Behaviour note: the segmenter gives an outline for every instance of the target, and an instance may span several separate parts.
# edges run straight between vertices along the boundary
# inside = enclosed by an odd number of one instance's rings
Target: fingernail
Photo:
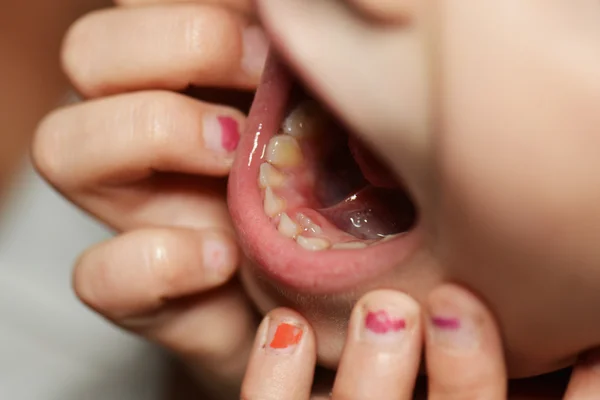
[[[294,353],[301,341],[304,335],[304,329],[302,325],[295,322],[285,321],[275,321],[271,320],[269,323],[269,327],[267,337],[266,349],[268,352],[282,354],[290,354]]]
[[[203,129],[204,141],[207,148],[215,151],[231,153],[236,150],[240,139],[240,130],[239,123],[235,118],[228,116],[216,116],[210,115],[205,117]]]
[[[243,47],[242,68],[247,74],[253,77],[260,77],[262,73],[266,60],[269,48],[268,41],[262,29],[257,26],[247,26],[243,33]]]
[[[477,347],[479,343],[479,329],[476,323],[467,315],[457,313],[456,310],[433,310],[429,323],[429,330],[432,341],[436,345],[444,348],[460,350],[471,349]]]
[[[370,342],[400,343],[406,334],[407,328],[407,322],[403,312],[392,306],[382,307],[367,306],[363,310],[363,320],[361,326],[361,340]]]
[[[203,251],[203,261],[205,270],[216,279],[218,279],[228,275],[233,266],[233,259],[231,255],[231,248],[226,244],[220,240],[211,238],[204,241],[202,249]]]

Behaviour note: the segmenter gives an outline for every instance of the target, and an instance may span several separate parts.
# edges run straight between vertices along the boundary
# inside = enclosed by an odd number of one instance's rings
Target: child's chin
[[[259,312],[263,315],[276,308],[283,307],[290,308],[298,312],[308,320],[315,332],[318,344],[318,362],[321,367],[333,370],[337,368],[342,352],[346,335],[348,319],[354,304],[364,293],[377,288],[377,284],[359,288],[352,292],[341,293],[334,295],[322,295],[308,294],[287,288],[263,275],[251,262],[247,261],[241,270],[241,281],[249,297]],[[510,379],[518,379],[535,377],[556,372],[569,367],[575,363],[577,356],[560,357],[561,350],[558,346],[550,352],[540,349],[514,343],[505,343],[507,371]],[[382,282],[388,287],[390,283],[389,279]]]

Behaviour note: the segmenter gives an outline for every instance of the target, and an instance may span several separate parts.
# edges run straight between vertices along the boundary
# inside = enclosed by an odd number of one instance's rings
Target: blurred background
[[[105,0],[3,0],[0,4],[0,194],[0,400],[150,400],[167,398],[167,359],[157,349],[113,327],[79,303],[71,287],[71,271],[75,258],[88,246],[109,237],[110,233],[62,199],[33,173],[27,153],[31,137],[39,120],[50,110],[75,99],[60,70],[59,52],[62,36],[73,21],[91,9],[111,5]]]

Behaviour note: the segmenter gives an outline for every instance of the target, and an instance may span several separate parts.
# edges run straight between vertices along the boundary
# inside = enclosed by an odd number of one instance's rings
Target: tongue
[[[357,139],[352,136],[349,136],[348,145],[353,157],[365,178],[367,180],[374,186],[384,188],[396,188],[401,187],[389,169],[385,166],[374,156],[371,151]]]
[[[332,223],[340,229],[360,239],[367,240],[376,240],[389,235],[405,232],[411,228],[415,218],[415,209],[409,198],[402,192],[395,189],[390,189],[368,186],[340,203],[318,211]]]

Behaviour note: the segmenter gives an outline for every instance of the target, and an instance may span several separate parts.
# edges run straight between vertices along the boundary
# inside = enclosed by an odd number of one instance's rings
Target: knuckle
[[[156,91],[139,96],[132,104],[131,123],[136,135],[140,135],[143,141],[148,148],[148,152],[153,158],[166,163],[170,161],[177,162],[178,156],[184,149],[192,146],[191,139],[193,132],[198,132],[199,127],[193,125],[190,121],[195,119],[188,117],[196,114],[191,108],[190,103],[175,93],[164,91]]]
[[[197,75],[227,75],[237,66],[235,62],[240,60],[242,51],[240,35],[239,20],[231,13],[226,10],[212,7],[192,7],[189,13],[185,14],[183,24],[184,34],[185,51],[188,55],[190,66]]]
[[[186,263],[181,263],[178,255],[179,251],[175,250],[177,246],[177,240],[173,235],[166,231],[153,233],[144,247],[142,256],[147,269],[154,277],[159,284],[160,291],[159,295],[169,298],[170,293],[179,292],[179,288],[184,287],[190,277],[185,268],[180,267]]]
[[[145,137],[152,150],[159,151],[171,142],[173,119],[171,112],[178,106],[175,96],[166,92],[156,92],[146,96],[140,96],[132,103],[131,116],[132,119],[131,124],[136,132],[138,132]]]

